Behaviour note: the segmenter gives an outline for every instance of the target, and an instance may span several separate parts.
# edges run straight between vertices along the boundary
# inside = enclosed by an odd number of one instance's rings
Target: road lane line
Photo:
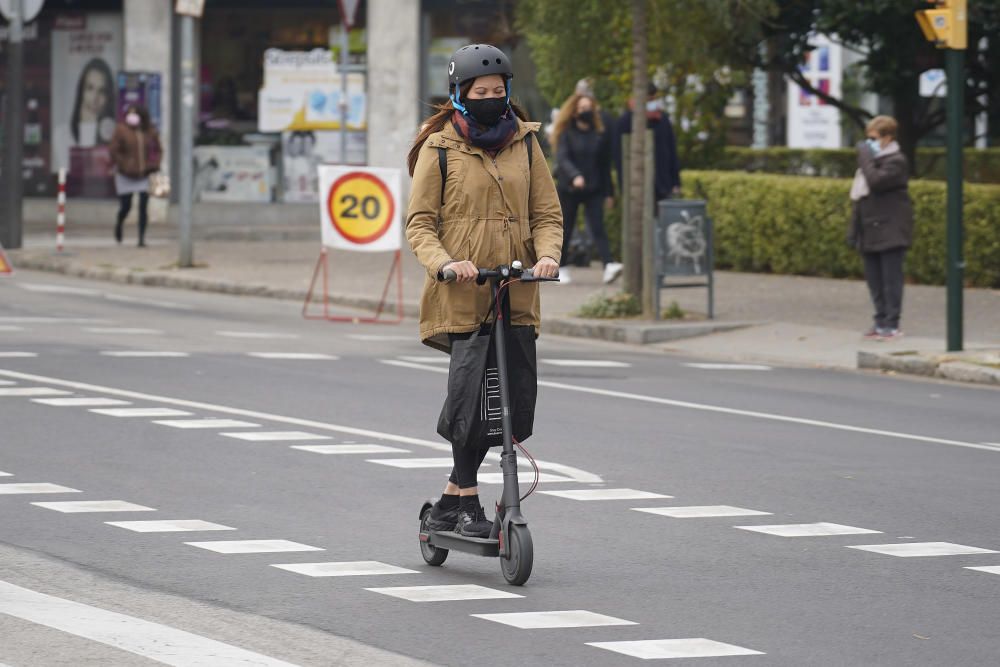
[[[221,436],[249,441],[293,441],[316,440],[330,440],[331,436],[315,434],[299,431],[285,431],[283,432],[242,432],[220,433]]]
[[[158,623],[29,590],[0,580],[0,613],[54,629],[142,656],[161,663],[181,667],[296,667],[290,663]]]
[[[584,610],[562,610],[555,611],[513,612],[507,613],[471,614],[472,617],[488,620],[521,629],[551,629],[593,627],[638,625],[638,623],[619,618]]]
[[[134,532],[147,533],[180,532],[222,531],[237,530],[236,528],[201,520],[140,520],[136,521],[109,521],[105,524],[126,529]]]
[[[298,361],[317,360],[339,360],[338,356],[319,353],[281,352],[252,352],[247,355],[256,358],[271,360],[294,360]]]
[[[395,597],[414,602],[431,602],[473,600],[524,598],[522,595],[503,590],[499,590],[471,584],[463,585],[443,585],[396,587],[366,588],[365,590]]]
[[[11,388],[0,388],[0,397],[21,397],[44,396],[59,396],[71,394],[72,392],[56,389],[41,387],[15,387]]]
[[[88,513],[111,512],[138,512],[157,511],[153,508],[119,500],[104,500],[102,501],[73,501],[51,502],[34,502],[30,504],[43,508],[63,513]]]
[[[681,506],[659,507],[630,508],[634,511],[681,519],[694,518],[706,518],[773,515],[772,513],[750,509],[723,505],[714,506]]]
[[[155,329],[130,327],[86,327],[84,330],[89,333],[100,334],[133,335],[163,335],[164,331]]]
[[[190,353],[174,351],[127,350],[122,350],[118,351],[102,351],[100,355],[119,358],[175,358],[188,357]]]
[[[597,642],[587,642],[586,645],[645,660],[652,659],[664,659],[739,656],[750,655],[766,655],[762,652],[704,638],[680,638],[670,639]]]
[[[237,420],[223,419],[180,419],[178,420],[156,420],[152,423],[160,425],[183,429],[207,429],[255,427],[259,427],[259,424]]]
[[[267,332],[243,331],[216,331],[215,334],[222,337],[253,339],[296,339],[300,337],[298,334],[285,333]]]
[[[555,366],[564,367],[595,368],[623,368],[630,367],[631,364],[624,362],[608,360],[599,360],[557,359],[539,359],[541,363]]]
[[[0,354],[0,358],[33,358],[38,356],[38,354],[33,352],[21,351],[2,351]]]
[[[155,407],[149,408],[109,408],[89,409],[92,413],[119,418],[129,418],[172,417],[190,416],[192,413],[171,408]]]
[[[714,363],[683,363],[684,366],[704,370],[738,370],[761,371],[768,371],[773,370],[771,366],[755,364]]]
[[[294,552],[301,552],[324,551],[325,549],[283,539],[276,539],[272,540],[239,540],[217,541],[184,542],[185,544],[223,554],[248,554]]]
[[[410,574],[419,574],[419,571],[404,568],[376,561],[353,561],[349,562],[326,562],[282,564],[272,564],[271,567],[282,569],[287,571],[312,577],[335,577]]]
[[[861,528],[825,522],[818,523],[771,525],[734,526],[738,529],[782,537],[811,537],[868,534],[881,534],[882,531]]]
[[[672,496],[626,488],[609,488],[605,489],[578,489],[539,491],[539,493],[580,501],[625,500],[668,499],[674,498]]]
[[[5,484],[0,484],[0,495],[31,494],[79,493],[82,491],[79,490],[51,483],[9,483]]]
[[[35,398],[31,399],[32,402],[44,405],[58,407],[93,407],[130,405],[131,402],[118,399],[95,397],[69,397],[67,398]]]
[[[975,547],[946,542],[928,542],[918,543],[912,542],[910,543],[897,543],[877,545],[864,545],[848,546],[847,548],[898,557],[930,557],[956,555],[987,554],[995,554],[1000,552],[994,550]]]
[[[271,421],[319,430],[323,430],[426,447],[439,451],[452,452],[449,444],[372,430],[279,415],[257,411],[173,398],[119,389],[86,383],[45,377],[8,370],[0,370],[0,376],[36,381],[48,381],[48,383],[90,392],[98,392],[138,400],[163,403],[200,410]],[[543,470],[566,476],[579,483],[603,483],[603,479],[598,475],[568,465],[544,461],[536,458],[535,463]],[[499,455],[491,453],[487,455],[487,460],[500,461]],[[528,464],[522,458],[519,463]]]
[[[551,388],[662,405],[673,407],[774,421],[906,440],[992,451],[997,451],[997,446],[886,430],[764,412],[732,408],[716,405],[691,402],[612,390],[608,390],[579,386],[558,382],[539,380],[537,385]],[[379,360],[385,364],[434,372],[448,373],[448,369],[434,367],[394,360]],[[30,378],[55,384],[52,380],[25,375],[25,380]],[[19,376],[7,373],[13,377]]]

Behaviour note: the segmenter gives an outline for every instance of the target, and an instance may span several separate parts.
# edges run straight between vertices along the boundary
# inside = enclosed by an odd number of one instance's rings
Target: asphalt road
[[[413,321],[398,327],[305,321],[289,302],[111,285],[24,272],[0,282],[0,472],[0,597],[0,665],[405,665],[632,665],[643,657],[693,665],[995,665],[1000,654],[1000,524],[1000,391],[933,381],[796,368],[729,368],[627,347],[542,336],[539,347],[541,385],[535,434],[527,443],[546,479],[523,506],[535,540],[535,573],[522,589],[506,585],[496,560],[453,553],[440,569],[425,565],[417,547],[417,516],[422,500],[441,491],[450,450],[434,432],[446,380],[444,357],[419,345]],[[481,485],[484,501],[499,497],[499,484]],[[590,501],[557,494],[563,490],[597,495]],[[452,599],[412,601],[414,594]],[[241,546],[256,553],[220,553]]]

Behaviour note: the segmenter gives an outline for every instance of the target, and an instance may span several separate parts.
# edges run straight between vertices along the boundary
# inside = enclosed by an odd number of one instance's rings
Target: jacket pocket
[[[453,260],[466,260],[471,259],[470,252],[470,226],[468,221],[464,219],[444,221],[440,223],[439,237],[445,250]]]
[[[890,222],[884,218],[871,218],[863,221],[862,240],[863,249],[869,249],[876,250],[891,243],[892,232]]]

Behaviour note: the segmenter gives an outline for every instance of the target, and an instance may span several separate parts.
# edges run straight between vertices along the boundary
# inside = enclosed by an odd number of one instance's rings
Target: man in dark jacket
[[[680,178],[680,167],[677,152],[676,139],[671,122],[666,112],[662,108],[662,102],[658,100],[656,87],[651,83],[648,92],[648,99],[643,101],[640,106],[646,106],[647,128],[653,130],[654,172],[654,201],[658,201],[679,195],[681,183]],[[632,130],[632,108],[625,111],[618,119],[614,134],[613,152],[620,185],[624,183],[622,169],[623,135],[630,135]]]
[[[875,311],[873,326],[864,334],[866,338],[888,340],[903,336],[899,327],[904,281],[903,264],[906,250],[912,245],[913,227],[913,207],[908,191],[909,166],[896,141],[897,122],[889,116],[877,116],[869,122],[866,131],[868,139],[857,146],[859,168],[849,194],[853,202],[852,218],[848,234],[848,243],[862,253],[866,279]]]

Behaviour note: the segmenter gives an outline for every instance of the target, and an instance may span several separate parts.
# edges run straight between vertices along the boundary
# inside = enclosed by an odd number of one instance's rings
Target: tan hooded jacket
[[[512,142],[491,159],[486,152],[463,141],[449,121],[443,130],[431,135],[420,150],[414,173],[407,214],[406,237],[418,260],[427,270],[420,311],[420,338],[425,344],[448,352],[450,347],[447,334],[475,331],[489,314],[491,297],[488,286],[438,282],[439,269],[451,261],[470,260],[479,268],[493,268],[519,259],[527,268],[534,265],[540,256],[560,260],[563,231],[561,209],[549,168],[533,135],[540,124],[520,122]],[[511,286],[511,324],[540,326],[540,303],[537,284],[515,284]],[[447,174],[443,194],[438,152],[439,147],[447,149]],[[530,169],[525,141],[535,141]]]

